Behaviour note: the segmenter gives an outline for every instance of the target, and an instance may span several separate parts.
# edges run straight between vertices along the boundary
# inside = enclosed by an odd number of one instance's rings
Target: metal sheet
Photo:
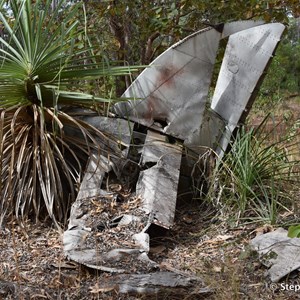
[[[96,231],[91,226],[92,223],[101,218],[101,214],[94,218],[93,211],[102,205],[110,205],[113,200],[113,193],[105,190],[101,189],[103,178],[118,164],[123,167],[124,161],[124,157],[115,158],[111,160],[112,154],[105,152],[106,156],[102,155],[100,151],[95,151],[90,158],[76,199],[71,208],[68,230],[64,231],[63,240],[65,253],[68,258],[92,268],[104,271],[121,273],[126,271],[128,268],[125,263],[118,263],[131,257],[132,261],[139,261],[140,266],[144,271],[157,265],[149,259],[143,247],[147,249],[146,240],[146,232],[143,236],[143,240],[136,238],[136,248],[130,249],[119,248],[118,245],[114,248],[104,253],[100,253],[97,249],[89,244],[96,239]],[[122,147],[125,147],[122,152],[126,158],[132,137],[133,124],[125,120],[100,117],[90,117],[84,117],[85,121],[113,137],[112,144],[114,148],[118,147],[118,141],[121,141]],[[143,226],[143,220],[138,216],[131,216],[130,227],[134,229],[127,235],[132,236],[140,232],[138,225]],[[120,226],[126,221],[121,218]],[[131,223],[137,223],[134,227]],[[117,169],[114,173],[118,173]]]
[[[145,165],[148,163],[156,163],[160,160],[164,164],[168,165],[178,170],[180,169],[181,158],[181,147],[177,144],[171,144],[166,140],[168,139],[166,136],[152,130],[148,130],[147,134],[142,151],[140,165]]]
[[[201,153],[207,151],[207,148],[216,149],[218,145],[219,139],[223,136],[224,130],[226,123],[220,116],[210,109],[205,109],[205,111],[202,118],[200,127],[195,130],[193,134],[188,137],[184,142],[184,144],[197,153]]]
[[[238,21],[224,24],[224,26],[222,32],[222,38],[224,38],[228,37],[228,36],[244,30],[251,28],[256,26],[263,25],[265,22],[261,20],[247,20],[245,21]]]
[[[185,298],[188,293],[190,299],[204,299],[214,291],[205,286],[204,282],[198,277],[194,277],[187,274],[181,274],[174,272],[162,271],[160,272],[154,272],[147,274],[121,275],[115,276],[114,280],[109,279],[100,283],[99,287],[107,288],[111,287],[113,289],[117,283],[119,287],[119,292],[123,294],[142,294],[149,295],[154,295],[155,299],[178,299],[178,297]]]
[[[181,161],[181,154],[182,148],[178,145],[171,145],[166,142],[166,137],[152,131],[148,129],[148,132],[142,154],[141,165],[144,166],[151,162],[153,166],[141,172],[136,187],[136,194],[142,198],[141,208],[147,214],[152,215],[153,223],[166,228],[170,228],[173,224],[175,213],[176,203]]]
[[[272,282],[277,282],[284,278],[294,271],[300,268],[300,259],[299,255],[300,239],[298,238],[288,238],[288,231],[282,228],[278,228],[278,229],[272,232],[260,235],[256,237],[250,241],[250,246],[258,252],[260,261],[268,268],[268,274]]]
[[[247,106],[248,102],[258,83],[279,41],[285,27],[279,23],[272,23],[259,26],[233,34],[229,38],[214,94],[212,99],[211,108],[218,114],[228,123],[225,134],[222,138],[217,152],[221,153],[228,145],[230,138],[228,139],[238,123]]]
[[[230,124],[236,125],[240,118],[255,87],[267,64],[270,59],[284,29],[283,24],[267,24],[255,27],[235,34],[230,36],[226,49],[223,61],[212,101],[211,108],[222,117]]]
[[[144,70],[126,91],[123,96],[137,99],[116,104],[114,108],[115,112],[120,115],[134,121],[163,132],[172,136],[183,140],[187,146],[200,145],[204,141],[205,145],[211,145],[217,141],[215,137],[211,137],[203,131],[203,128],[211,128],[211,121],[207,124],[202,125],[204,112],[208,102],[208,93],[211,82],[211,77],[219,44],[219,40],[237,32],[256,26],[261,25],[263,21],[239,21],[223,25],[223,31],[220,32],[212,28],[208,28],[199,31],[191,35],[169,48],[155,60],[151,63],[150,67]],[[224,124],[216,131],[223,131],[225,126]]]
[[[86,170],[77,196],[77,200],[82,199],[94,198],[100,195],[100,191],[103,178],[106,172],[109,172],[111,169],[111,164],[109,160],[105,157],[95,152],[91,156],[89,160],[88,166]]]
[[[155,60],[151,64],[149,68],[145,69],[122,96],[135,98],[143,100],[136,100],[120,103],[115,105],[115,111],[120,115],[147,126],[157,125],[157,129],[180,139],[184,139],[200,126],[201,117],[204,111],[207,96],[216,55],[221,34],[212,28],[209,28],[198,32],[178,43],[167,50]]]
[[[189,147],[189,151],[195,150],[198,154],[203,152],[203,148],[212,148],[220,154],[226,147],[232,134],[245,110],[284,29],[284,25],[278,24],[261,25],[260,20],[225,24],[216,30],[212,28],[199,31],[176,44],[161,55],[137,78],[123,96],[138,99],[117,104],[114,109],[119,115],[149,127],[146,138],[143,133],[132,134],[133,124],[125,120],[97,117],[84,120],[100,129],[110,133],[116,140],[106,149],[116,149],[122,144],[121,149],[125,159],[108,159],[110,155],[104,157],[97,153],[92,155],[76,201],[72,206],[68,230],[64,234],[64,250],[69,258],[93,268],[111,272],[149,272],[158,265],[149,259],[148,254],[150,245],[148,229],[152,223],[167,228],[173,226],[180,172],[182,146],[177,143],[170,143],[168,135],[181,140]],[[136,186],[137,202],[128,210],[127,204],[119,201],[120,208],[115,216],[115,210],[105,213],[100,207],[116,208],[109,193],[101,189],[102,177],[113,168],[117,176],[124,177],[124,173],[134,178],[141,170]],[[211,78],[220,39],[230,35],[212,102],[208,98]],[[133,282],[137,280],[137,290],[144,277],[133,277]],[[97,243],[102,245],[101,253],[96,248]],[[91,197],[98,201],[90,201]],[[94,211],[99,211],[95,216]],[[155,278],[161,277],[156,274]]]
[[[101,116],[85,116],[81,118],[81,119],[98,129],[102,132],[109,136],[110,135],[115,139],[121,142],[123,146],[124,146],[128,147],[125,149],[128,149],[131,143],[134,124],[130,121],[121,119],[105,117]],[[127,155],[127,153],[123,154]]]

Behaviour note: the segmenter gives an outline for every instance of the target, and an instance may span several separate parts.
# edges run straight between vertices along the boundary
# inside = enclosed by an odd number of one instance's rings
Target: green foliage
[[[292,203],[292,192],[295,187],[299,173],[299,161],[293,161],[289,159],[288,152],[292,149],[294,145],[288,145],[286,141],[274,142],[266,142],[272,139],[268,135],[263,133],[266,123],[262,123],[260,127],[256,129],[251,128],[247,130],[243,127],[239,129],[230,150],[218,164],[213,178],[218,182],[218,196],[214,195],[211,199],[218,199],[227,213],[230,211],[231,217],[233,211],[238,219],[265,221],[275,224],[277,222],[278,212],[288,204]]]
[[[300,236],[300,225],[296,225],[294,226],[290,226],[288,229],[288,237],[293,238],[297,237],[298,239]]]
[[[121,1],[85,1],[87,10],[87,29],[92,35],[91,41],[93,45],[101,45],[102,49],[106,49],[107,56],[111,59],[123,60],[132,65],[136,64],[141,65],[148,64],[152,61],[167,48],[179,40],[196,31],[210,24],[214,25],[222,23],[240,20],[261,19],[267,22],[282,22],[288,25],[289,21],[288,16],[299,16],[299,4],[297,0],[286,1],[270,0],[272,1],[250,0],[229,1],[169,0],[148,1],[136,0],[125,0]],[[117,81],[118,94],[122,94],[131,81],[123,78]],[[108,85],[104,81],[102,85]]]
[[[300,91],[300,41],[299,37],[300,31],[300,21],[296,19],[290,18],[289,22],[290,22],[288,29],[285,36],[279,45],[275,56],[272,61],[269,69],[260,90],[258,98],[255,105],[258,108],[272,108],[284,100],[284,98],[290,95],[299,95]]]
[[[98,130],[66,113],[67,107],[82,106],[104,112],[106,105],[112,100],[82,92],[87,82],[106,76],[129,74],[133,70],[128,67],[119,67],[101,59],[101,55],[96,55],[85,33],[85,26],[78,21],[77,15],[82,13],[82,3],[71,5],[65,0],[58,1],[54,8],[51,0],[12,0],[8,1],[0,0],[2,29],[0,40],[0,172],[0,225],[7,215],[15,214],[20,219],[30,216],[37,219],[48,214],[55,222],[66,219],[70,204],[76,198],[76,187],[80,182],[83,167],[91,151],[100,151],[104,154],[109,148],[104,149],[99,142],[105,143],[108,139]]]
[[[0,95],[0,106],[4,108],[16,105],[22,105],[32,103],[44,106],[55,106],[59,104],[77,104],[88,106],[95,106],[97,102],[102,103],[108,100],[99,97],[77,93],[79,80],[92,80],[102,76],[123,74],[129,72],[129,68],[119,67],[114,67],[106,62],[98,62],[91,49],[87,48],[82,49],[82,44],[78,37],[83,36],[84,32],[76,17],[80,8],[80,4],[69,7],[64,7],[63,16],[61,10],[65,0],[60,1],[55,10],[51,11],[51,1],[36,1],[34,6],[28,0],[18,1],[14,0],[10,2],[14,18],[13,26],[10,25],[10,18],[0,12],[0,18],[4,27],[4,36],[0,38],[2,46],[0,50],[1,67],[0,82],[1,86]],[[43,9],[39,9],[43,3]]]

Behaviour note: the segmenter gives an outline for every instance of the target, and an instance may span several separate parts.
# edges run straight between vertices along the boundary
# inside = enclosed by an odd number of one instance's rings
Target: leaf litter
[[[167,235],[157,236],[152,239],[150,248],[149,257],[157,262],[161,271],[176,271],[189,276],[200,275],[204,280],[205,284],[212,288],[213,293],[206,295],[204,299],[228,299],[232,297],[239,299],[286,299],[296,295],[291,292],[273,291],[268,287],[268,280],[265,276],[265,268],[257,262],[257,258],[247,247],[250,239],[256,235],[257,226],[251,225],[238,228],[230,228],[226,223],[219,221],[211,222],[211,209],[197,201],[177,207],[174,227],[169,230]],[[156,296],[136,295],[119,294],[118,289],[111,282],[112,275],[105,272],[94,271],[68,260],[64,257],[61,233],[47,224],[34,224],[28,221],[23,229],[17,222],[11,220],[1,232],[0,239],[0,299],[126,299],[157,299]],[[191,291],[183,295],[165,295],[164,299],[202,299]],[[129,207],[134,207],[136,199],[131,199],[125,204]],[[109,237],[107,241],[98,240],[98,247],[101,243],[109,248]],[[190,225],[184,221],[187,213],[194,224]],[[119,234],[115,227],[108,230],[113,234]],[[298,279],[293,278],[289,282],[294,282]],[[28,236],[24,235],[25,230]],[[110,213],[108,208],[106,213]]]

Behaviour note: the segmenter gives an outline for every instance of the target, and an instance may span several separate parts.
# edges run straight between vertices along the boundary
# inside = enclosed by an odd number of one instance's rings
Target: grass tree
[[[89,45],[85,32],[85,26],[81,24],[76,17],[84,11],[81,3],[71,5],[69,1],[62,0],[53,8],[51,0],[12,0],[8,1],[0,0],[1,6],[0,19],[1,25],[0,48],[0,170],[1,174],[0,187],[0,224],[8,215],[15,215],[19,221],[29,216],[37,220],[46,215],[50,216],[56,223],[63,220],[68,211],[69,204],[76,197],[76,185],[80,180],[82,172],[83,158],[87,156],[92,148],[97,147],[97,136],[103,138],[103,134],[79,119],[74,118],[63,109],[67,106],[82,106],[98,110],[111,100],[80,92],[86,82],[105,76],[128,74],[132,69],[110,64],[99,57],[95,56],[92,47],[86,47],[77,37],[85,36],[85,44]],[[82,133],[77,137],[68,134],[66,127],[75,129]]]

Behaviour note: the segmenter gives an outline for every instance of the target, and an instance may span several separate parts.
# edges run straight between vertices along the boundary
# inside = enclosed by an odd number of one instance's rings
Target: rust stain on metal
[[[151,94],[147,99],[147,110],[144,112],[143,117],[147,120],[152,120],[153,118],[153,112],[156,105],[156,101],[155,96],[154,98]]]
[[[165,66],[160,69],[160,73],[157,79],[157,86],[162,86],[160,85],[165,84],[168,88],[172,88],[174,85],[174,79],[173,75],[178,73],[182,71],[172,65],[168,65],[170,66]]]

